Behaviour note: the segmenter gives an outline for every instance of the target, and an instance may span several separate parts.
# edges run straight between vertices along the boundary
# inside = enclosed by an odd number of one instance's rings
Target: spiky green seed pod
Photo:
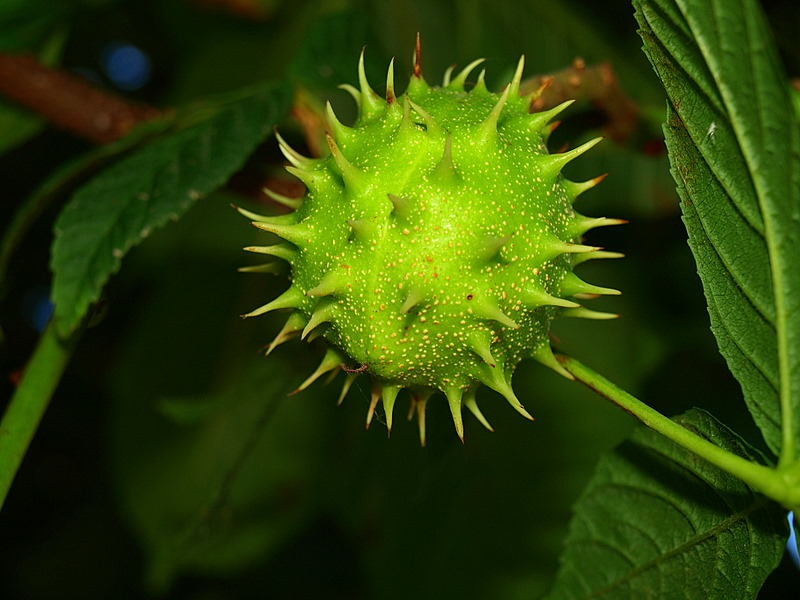
[[[244,316],[254,316],[280,309],[291,310],[290,318],[269,349],[298,334],[303,340],[321,335],[331,344],[319,368],[297,389],[302,390],[324,373],[342,368],[348,371],[342,399],[359,372],[370,375],[374,383],[367,425],[381,400],[390,432],[394,403],[401,389],[409,389],[423,444],[425,403],[434,392],[442,392],[448,401],[458,435],[463,439],[462,406],[466,406],[486,427],[491,428],[476,405],[476,391],[482,384],[502,394],[522,415],[531,418],[512,390],[511,377],[520,360],[530,357],[568,376],[551,353],[548,334],[551,320],[558,315],[598,318],[615,316],[587,310],[575,300],[618,291],[585,283],[573,273],[572,266],[587,259],[619,256],[581,243],[581,236],[591,228],[621,221],[581,216],[571,207],[575,198],[602,178],[574,184],[563,177],[560,169],[600,141],[596,139],[565,153],[549,154],[546,145],[552,119],[570,103],[540,113],[529,112],[534,95],[519,96],[523,62],[500,95],[486,89],[483,71],[470,91],[464,90],[467,77],[481,61],[475,61],[454,77],[448,72],[441,88],[429,86],[420,74],[418,50],[415,70],[405,95],[395,95],[392,64],[389,68],[385,97],[378,96],[366,79],[362,52],[359,68],[360,89],[344,85],[358,103],[359,117],[353,128],[341,124],[328,104],[330,156],[319,159],[305,158],[277,137],[292,172],[309,188],[303,201],[277,200],[295,209],[292,214],[270,218],[243,211],[255,226],[285,239],[277,245],[247,248],[290,262],[292,284],[284,294]]]

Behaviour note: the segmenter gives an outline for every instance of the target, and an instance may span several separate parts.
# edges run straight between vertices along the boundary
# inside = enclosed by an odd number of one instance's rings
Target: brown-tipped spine
[[[566,165],[586,152],[604,139],[603,137],[597,137],[571,150],[565,152],[552,154],[545,157],[548,162],[546,168],[553,176],[562,170]]]
[[[603,181],[608,175],[608,173],[606,173],[585,181],[581,182],[564,181],[564,184],[573,200],[586,191],[593,188]]]
[[[396,97],[394,89],[394,58],[392,58],[389,65],[387,74],[386,85],[386,100],[388,104],[392,104],[396,101]]]
[[[413,69],[413,73],[414,77],[418,79],[422,79],[421,62],[421,44],[420,33],[417,31],[415,46],[413,61],[414,66]]]
[[[482,373],[481,381],[488,387],[503,395],[509,403],[521,414],[530,420],[534,420],[532,416],[527,412],[522,404],[516,396],[509,382],[507,381],[503,370],[498,367],[497,369],[484,369]]]
[[[570,295],[586,294],[601,295],[620,295],[621,291],[611,288],[603,287],[590,284],[582,280],[571,271],[566,273],[561,285],[561,290],[563,294]]]

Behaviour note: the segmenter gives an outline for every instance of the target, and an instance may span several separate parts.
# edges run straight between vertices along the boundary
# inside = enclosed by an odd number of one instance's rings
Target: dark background
[[[198,203],[183,219],[158,232],[130,254],[106,291],[105,319],[86,333],[28,454],[0,518],[0,598],[29,600],[163,597],[198,600],[266,598],[473,598],[534,599],[548,590],[574,503],[600,454],[624,440],[634,425],[630,418],[581,387],[532,362],[522,364],[514,378],[516,392],[537,419],[524,421],[499,396],[485,390],[481,406],[497,432],[487,432],[469,416],[465,446],[456,438],[445,402],[429,402],[427,448],[419,448],[416,425],[399,419],[389,442],[381,422],[363,431],[369,389],[359,387],[337,408],[338,383],[286,397],[322,357],[320,346],[287,342],[265,360],[258,351],[283,325],[279,316],[243,321],[237,316],[273,297],[281,280],[235,272],[248,258],[240,249],[258,239],[228,204],[263,178],[281,177],[281,158],[270,139],[230,187]],[[561,347],[668,415],[701,405],[757,446],[762,445],[710,333],[702,289],[689,251],[659,130],[665,107],[663,92],[643,54],[629,3],[564,0],[372,1],[288,2],[264,0],[217,1],[3,0],[0,4],[0,44],[5,51],[53,52],[56,64],[80,72],[110,90],[158,107],[178,106],[260,81],[290,78],[347,115],[350,99],[336,84],[355,81],[357,54],[365,44],[372,86],[380,90],[389,58],[396,57],[398,89],[407,81],[415,33],[422,32],[425,77],[435,82],[447,66],[486,56],[489,84],[499,90],[524,52],[527,76],[558,71],[582,56],[589,65],[609,60],[638,112],[637,128],[624,140],[608,140],[566,170],[577,181],[609,171],[606,182],[579,200],[582,213],[626,218],[631,224],[591,233],[593,243],[627,254],[627,259],[584,267],[587,280],[623,290],[624,296],[598,300],[596,307],[623,315],[614,322],[558,322],[553,329]],[[46,304],[52,220],[66,197],[41,218],[19,250],[0,291],[2,391],[8,397],[38,335]],[[57,167],[89,150],[92,145],[1,104],[0,137],[20,136],[0,157],[0,222],[6,223],[17,206]],[[800,9],[795,1],[764,1],[790,76],[800,75]],[[607,125],[608,115],[588,101],[571,108],[550,147],[594,136]],[[120,45],[138,49],[150,65],[133,84],[109,68],[109,52]],[[787,560],[768,582],[763,598],[797,597],[798,573]],[[288,121],[280,130],[301,147],[300,129]],[[253,440],[249,453],[237,453],[242,439]]]

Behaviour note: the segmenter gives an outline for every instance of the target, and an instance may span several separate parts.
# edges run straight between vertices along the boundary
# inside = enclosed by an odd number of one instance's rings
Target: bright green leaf
[[[777,453],[780,446],[780,410],[777,398],[778,376],[776,339],[773,318],[767,318],[755,308],[752,299],[745,290],[769,291],[769,277],[766,267],[768,259],[764,241],[741,221],[742,217],[729,202],[714,202],[714,198],[726,198],[725,192],[689,138],[680,120],[672,110],[665,130],[673,161],[673,171],[679,184],[683,216],[692,250],[701,269],[712,329],[722,352],[742,386],[749,408],[771,449]],[[745,265],[751,263],[744,276],[766,278],[762,288],[737,284],[727,265]],[[726,236],[732,229],[741,232],[737,237]],[[733,254],[726,262],[725,252]]]
[[[187,129],[155,141],[104,171],[79,190],[65,208],[55,225],[56,237],[52,250],[51,267],[54,273],[53,297],[58,328],[64,334],[76,327],[92,302],[96,301],[109,277],[119,269],[123,256],[156,228],[179,218],[195,201],[219,188],[238,170],[269,133],[288,108],[290,96],[281,88],[267,86],[241,100],[226,105],[213,116]]]
[[[735,478],[649,429],[641,428],[619,448],[601,458],[592,480],[577,503],[556,583],[547,600],[656,598],[660,600],[741,600],[753,598],[783,555],[786,533],[785,512]],[[730,451],[755,460],[755,451],[706,412],[695,409],[675,419],[683,426]]]
[[[796,267],[796,257],[800,255],[800,137],[784,73],[764,18],[755,0],[634,0],[645,50],[669,95],[672,113],[665,132],[674,176],[677,182],[690,241],[707,297],[713,332],[731,370],[741,385],[749,409],[770,448],[784,460],[795,458],[800,420],[800,271]]]

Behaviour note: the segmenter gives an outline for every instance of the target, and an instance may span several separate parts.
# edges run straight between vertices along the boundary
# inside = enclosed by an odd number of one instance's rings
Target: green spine
[[[474,399],[481,384],[501,393],[522,415],[531,418],[512,390],[511,377],[520,360],[531,357],[569,377],[554,358],[549,343],[549,326],[557,315],[607,319],[615,315],[583,309],[579,299],[620,292],[586,283],[573,274],[572,266],[590,258],[610,258],[620,256],[580,242],[590,228],[622,221],[581,216],[573,208],[574,198],[600,181],[602,176],[583,183],[570,182],[561,175],[561,168],[600,141],[600,137],[568,152],[549,155],[546,145],[554,117],[571,103],[531,114],[535,94],[521,96],[522,58],[512,80],[499,95],[486,89],[483,71],[470,91],[464,90],[467,77],[481,61],[473,62],[453,78],[449,71],[441,87],[427,85],[417,65],[405,95],[395,95],[393,65],[389,67],[385,98],[373,91],[365,77],[363,52],[359,66],[359,89],[346,85],[359,106],[359,117],[353,128],[341,124],[328,104],[330,155],[314,160],[297,153],[278,135],[280,146],[291,166],[286,167],[309,188],[302,201],[271,195],[295,211],[289,215],[266,217],[243,211],[256,226],[286,240],[278,245],[247,248],[290,262],[292,284],[284,294],[245,316],[253,316],[279,309],[291,309],[290,318],[268,350],[297,335],[306,340],[322,335],[331,345],[318,369],[298,388],[298,392],[326,373],[357,362],[356,372],[348,373],[342,399],[359,372],[370,375],[375,383],[367,424],[381,400],[390,432],[394,404],[400,390],[409,389],[424,445],[425,403],[435,391],[447,397],[459,437],[463,440],[462,409],[464,405],[489,429]]]

